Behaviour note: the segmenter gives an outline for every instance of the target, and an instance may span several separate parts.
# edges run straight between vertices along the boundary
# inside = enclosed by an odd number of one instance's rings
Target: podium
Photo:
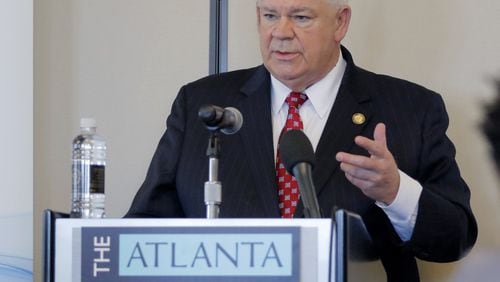
[[[135,281],[274,281],[336,281],[386,281],[386,275],[360,217],[343,210],[336,211],[335,219],[111,219],[69,219],[66,215],[47,210],[45,214],[44,281],[48,282]]]

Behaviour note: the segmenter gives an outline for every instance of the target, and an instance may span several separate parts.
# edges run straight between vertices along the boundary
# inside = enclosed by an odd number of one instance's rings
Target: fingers
[[[361,168],[359,165],[351,164],[345,162],[341,162],[340,167],[346,174],[353,178],[355,178],[364,181],[369,181],[374,182],[378,180],[378,173],[376,172],[375,167],[369,169],[365,167]]]
[[[383,146],[383,147],[387,147],[386,136],[386,127],[384,123],[378,123],[375,128],[374,133],[374,138],[375,142]]]
[[[354,185],[363,191],[363,193],[367,194],[366,189],[372,185],[372,182],[355,177],[353,175],[346,173],[345,174],[346,178]]]
[[[397,165],[391,153],[387,148],[386,133],[386,127],[382,122],[376,125],[373,135],[373,140],[361,136],[357,136],[354,141],[359,146],[368,151],[369,156],[357,155],[341,152],[337,153],[336,160],[340,162],[340,168],[344,172],[346,177],[352,184],[361,189],[363,193],[374,200],[386,203],[391,203],[397,195],[399,184],[399,175]]]
[[[361,168],[371,170],[376,168],[376,164],[373,160],[368,157],[360,155],[356,155],[343,152],[339,152],[336,156],[336,160],[345,165],[346,168],[349,169]]]
[[[383,158],[386,153],[387,149],[386,134],[386,126],[382,123],[378,123],[375,128],[374,133],[374,139],[372,140],[368,138],[361,136],[357,136],[354,141],[359,146],[368,151],[371,156],[379,158]]]

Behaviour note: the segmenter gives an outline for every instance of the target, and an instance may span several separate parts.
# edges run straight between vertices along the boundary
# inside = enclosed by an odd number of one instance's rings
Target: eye
[[[261,16],[263,16],[263,18],[269,21],[273,21],[278,19],[278,16],[275,14],[269,13],[265,13]]]
[[[303,15],[294,15],[293,18],[295,21],[302,23],[305,23],[310,21],[311,19],[311,17]]]

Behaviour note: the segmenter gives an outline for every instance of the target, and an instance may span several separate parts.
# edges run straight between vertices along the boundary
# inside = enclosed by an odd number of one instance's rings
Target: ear
[[[341,42],[347,33],[349,27],[351,16],[351,9],[349,5],[342,5],[337,12],[336,19],[337,27],[335,31],[335,40],[339,43]]]

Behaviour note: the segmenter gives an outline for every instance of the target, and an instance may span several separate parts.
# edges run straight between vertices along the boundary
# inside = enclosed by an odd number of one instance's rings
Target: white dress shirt
[[[299,108],[300,115],[304,126],[304,132],[311,142],[315,151],[337,96],[346,67],[346,61],[339,55],[339,60],[336,65],[324,78],[302,91],[308,96],[308,100]],[[418,202],[423,187],[415,180],[410,177],[400,170],[400,186],[395,200],[389,205],[378,202],[375,203],[386,213],[398,234],[403,241],[410,240],[414,227],[418,210]],[[291,90],[277,79],[271,75],[271,105],[273,130],[274,154],[276,158],[278,140],[281,132],[285,124],[288,111],[288,106],[285,101]]]

